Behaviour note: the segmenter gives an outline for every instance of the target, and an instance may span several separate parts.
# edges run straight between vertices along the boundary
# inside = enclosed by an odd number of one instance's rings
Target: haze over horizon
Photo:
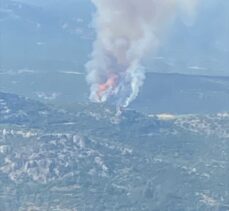
[[[79,0],[57,1],[49,0],[45,1],[11,0],[1,0],[0,14],[1,40],[0,60],[1,70],[6,69],[18,69],[25,68],[51,71],[69,69],[76,71],[84,72],[84,65],[88,59],[95,36],[95,32],[91,26],[91,18],[95,10],[89,0],[85,1]],[[194,18],[188,19],[183,22],[178,18],[169,28],[168,32],[164,37],[157,51],[149,55],[145,58],[144,65],[148,71],[157,72],[192,74],[217,75],[229,75],[228,70],[229,45],[228,47],[229,28],[227,24],[229,21],[229,2],[222,0],[200,0],[198,11]]]

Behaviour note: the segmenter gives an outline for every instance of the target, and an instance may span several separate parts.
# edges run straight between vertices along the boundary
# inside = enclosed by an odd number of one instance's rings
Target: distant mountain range
[[[175,74],[169,74],[149,73],[146,73],[146,79],[144,84],[140,91],[139,95],[136,99],[130,106],[131,108],[148,114],[157,113],[190,114],[205,114],[223,112],[227,112],[229,107],[229,77],[224,77],[191,75]],[[88,103],[89,90],[85,79],[85,75],[67,71],[57,72],[48,72],[50,73],[28,70],[21,70],[16,72],[11,70],[3,72],[0,72],[0,89],[7,92],[11,92],[30,97],[37,100],[41,100],[46,103],[60,105],[68,108],[74,111],[78,103]]]
[[[5,69],[6,68],[14,69],[21,68],[29,68],[47,70],[51,71],[52,70],[67,68],[68,69],[82,69],[84,64],[87,60],[87,56],[90,50],[89,47],[92,41],[93,31],[89,28],[91,5],[85,1],[68,1],[68,4],[54,1],[50,6],[44,2],[44,5],[8,0],[1,0],[0,8],[1,48],[0,54],[1,68]]]
[[[89,211],[114,210],[130,210],[134,211],[153,210],[216,210],[227,211],[229,207],[228,195],[229,185],[228,180],[229,144],[228,139],[229,113],[220,113],[213,115],[183,115],[177,116],[165,114],[157,115],[145,115],[132,110],[123,111],[122,115],[117,115],[114,109],[105,105],[83,104],[79,105],[76,113],[48,106],[33,100],[6,93],[0,93],[0,202],[2,210],[85,210]]]
[[[95,35],[91,22],[95,9],[89,0],[68,0],[64,1],[56,0],[38,1],[30,0],[1,0],[0,8],[1,48],[0,54],[1,68],[9,68],[13,69],[24,68],[28,68],[44,70],[71,69],[76,69],[82,71],[90,53]],[[145,60],[145,64],[149,71],[160,72],[172,72],[215,75],[228,75],[228,55],[229,57],[228,41],[229,33],[227,24],[228,22],[228,1],[222,0],[203,0],[195,18],[191,21],[184,22],[182,18],[178,18],[169,28],[161,41],[160,46],[156,54],[149,54]]]
[[[143,88],[142,88],[138,97],[133,103],[132,108],[148,113],[163,113],[165,112],[178,114],[191,113],[200,113],[204,114],[222,112],[227,112],[229,107],[229,77],[217,77],[194,75],[171,74],[167,74],[147,73],[145,82]]]

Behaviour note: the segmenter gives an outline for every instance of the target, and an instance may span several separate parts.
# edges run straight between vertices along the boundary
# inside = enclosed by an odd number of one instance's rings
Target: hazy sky
[[[88,55],[90,54],[93,40],[95,36],[93,29],[90,24],[94,8],[89,0],[17,0],[17,2],[22,2],[33,6],[27,6],[23,5],[22,9],[12,6],[6,6],[6,4],[1,4],[1,18],[0,22],[1,32],[1,44],[0,59],[2,67],[16,67],[28,66],[32,68],[42,68],[37,64],[47,64],[55,69],[56,63],[61,63],[64,69],[66,63],[68,67],[76,68],[80,71],[84,71],[84,64],[88,59]],[[174,23],[169,25],[168,30],[163,34],[161,43],[156,53],[147,55],[145,59],[145,65],[148,71],[163,72],[176,72],[200,74],[229,75],[228,67],[229,63],[228,59],[229,55],[229,1],[223,0],[200,0],[200,5],[193,18],[183,19],[187,16],[180,16]],[[5,0],[1,2],[14,2],[9,0]]]

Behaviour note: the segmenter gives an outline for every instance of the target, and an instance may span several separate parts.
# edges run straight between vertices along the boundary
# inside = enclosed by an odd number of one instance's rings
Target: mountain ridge
[[[51,107],[29,99],[6,93],[0,93],[0,203],[3,210],[80,210],[94,211],[109,210],[131,211],[172,210],[186,210],[190,211],[216,209],[227,211],[229,207],[228,194],[228,170],[227,166],[229,159],[228,151],[229,147],[228,137],[218,129],[222,128],[228,129],[229,124],[229,114],[176,116],[150,115],[142,114],[132,110],[127,110],[117,117],[115,110],[104,105],[96,105],[92,104],[79,108],[78,112],[73,113]],[[16,114],[21,110],[34,120],[18,122]],[[38,111],[46,111],[46,115],[41,118]],[[8,122],[4,115],[8,116],[12,114]],[[112,120],[119,117],[118,121]],[[217,122],[219,127],[214,126]],[[206,125],[212,126],[207,129]]]

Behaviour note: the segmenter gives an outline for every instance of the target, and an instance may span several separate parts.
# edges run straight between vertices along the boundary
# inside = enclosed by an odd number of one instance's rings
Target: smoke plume
[[[94,17],[93,23],[97,34],[93,47],[93,51],[91,55],[91,60],[86,64],[87,74],[87,80],[90,86],[91,93],[89,98],[94,102],[102,102],[109,101],[119,106],[125,107],[136,98],[143,83],[145,78],[144,69],[141,64],[143,58],[149,51],[157,49],[160,39],[161,32],[166,23],[176,16],[177,12],[182,10],[186,13],[192,15],[197,0],[91,0],[96,7],[97,11]]]

